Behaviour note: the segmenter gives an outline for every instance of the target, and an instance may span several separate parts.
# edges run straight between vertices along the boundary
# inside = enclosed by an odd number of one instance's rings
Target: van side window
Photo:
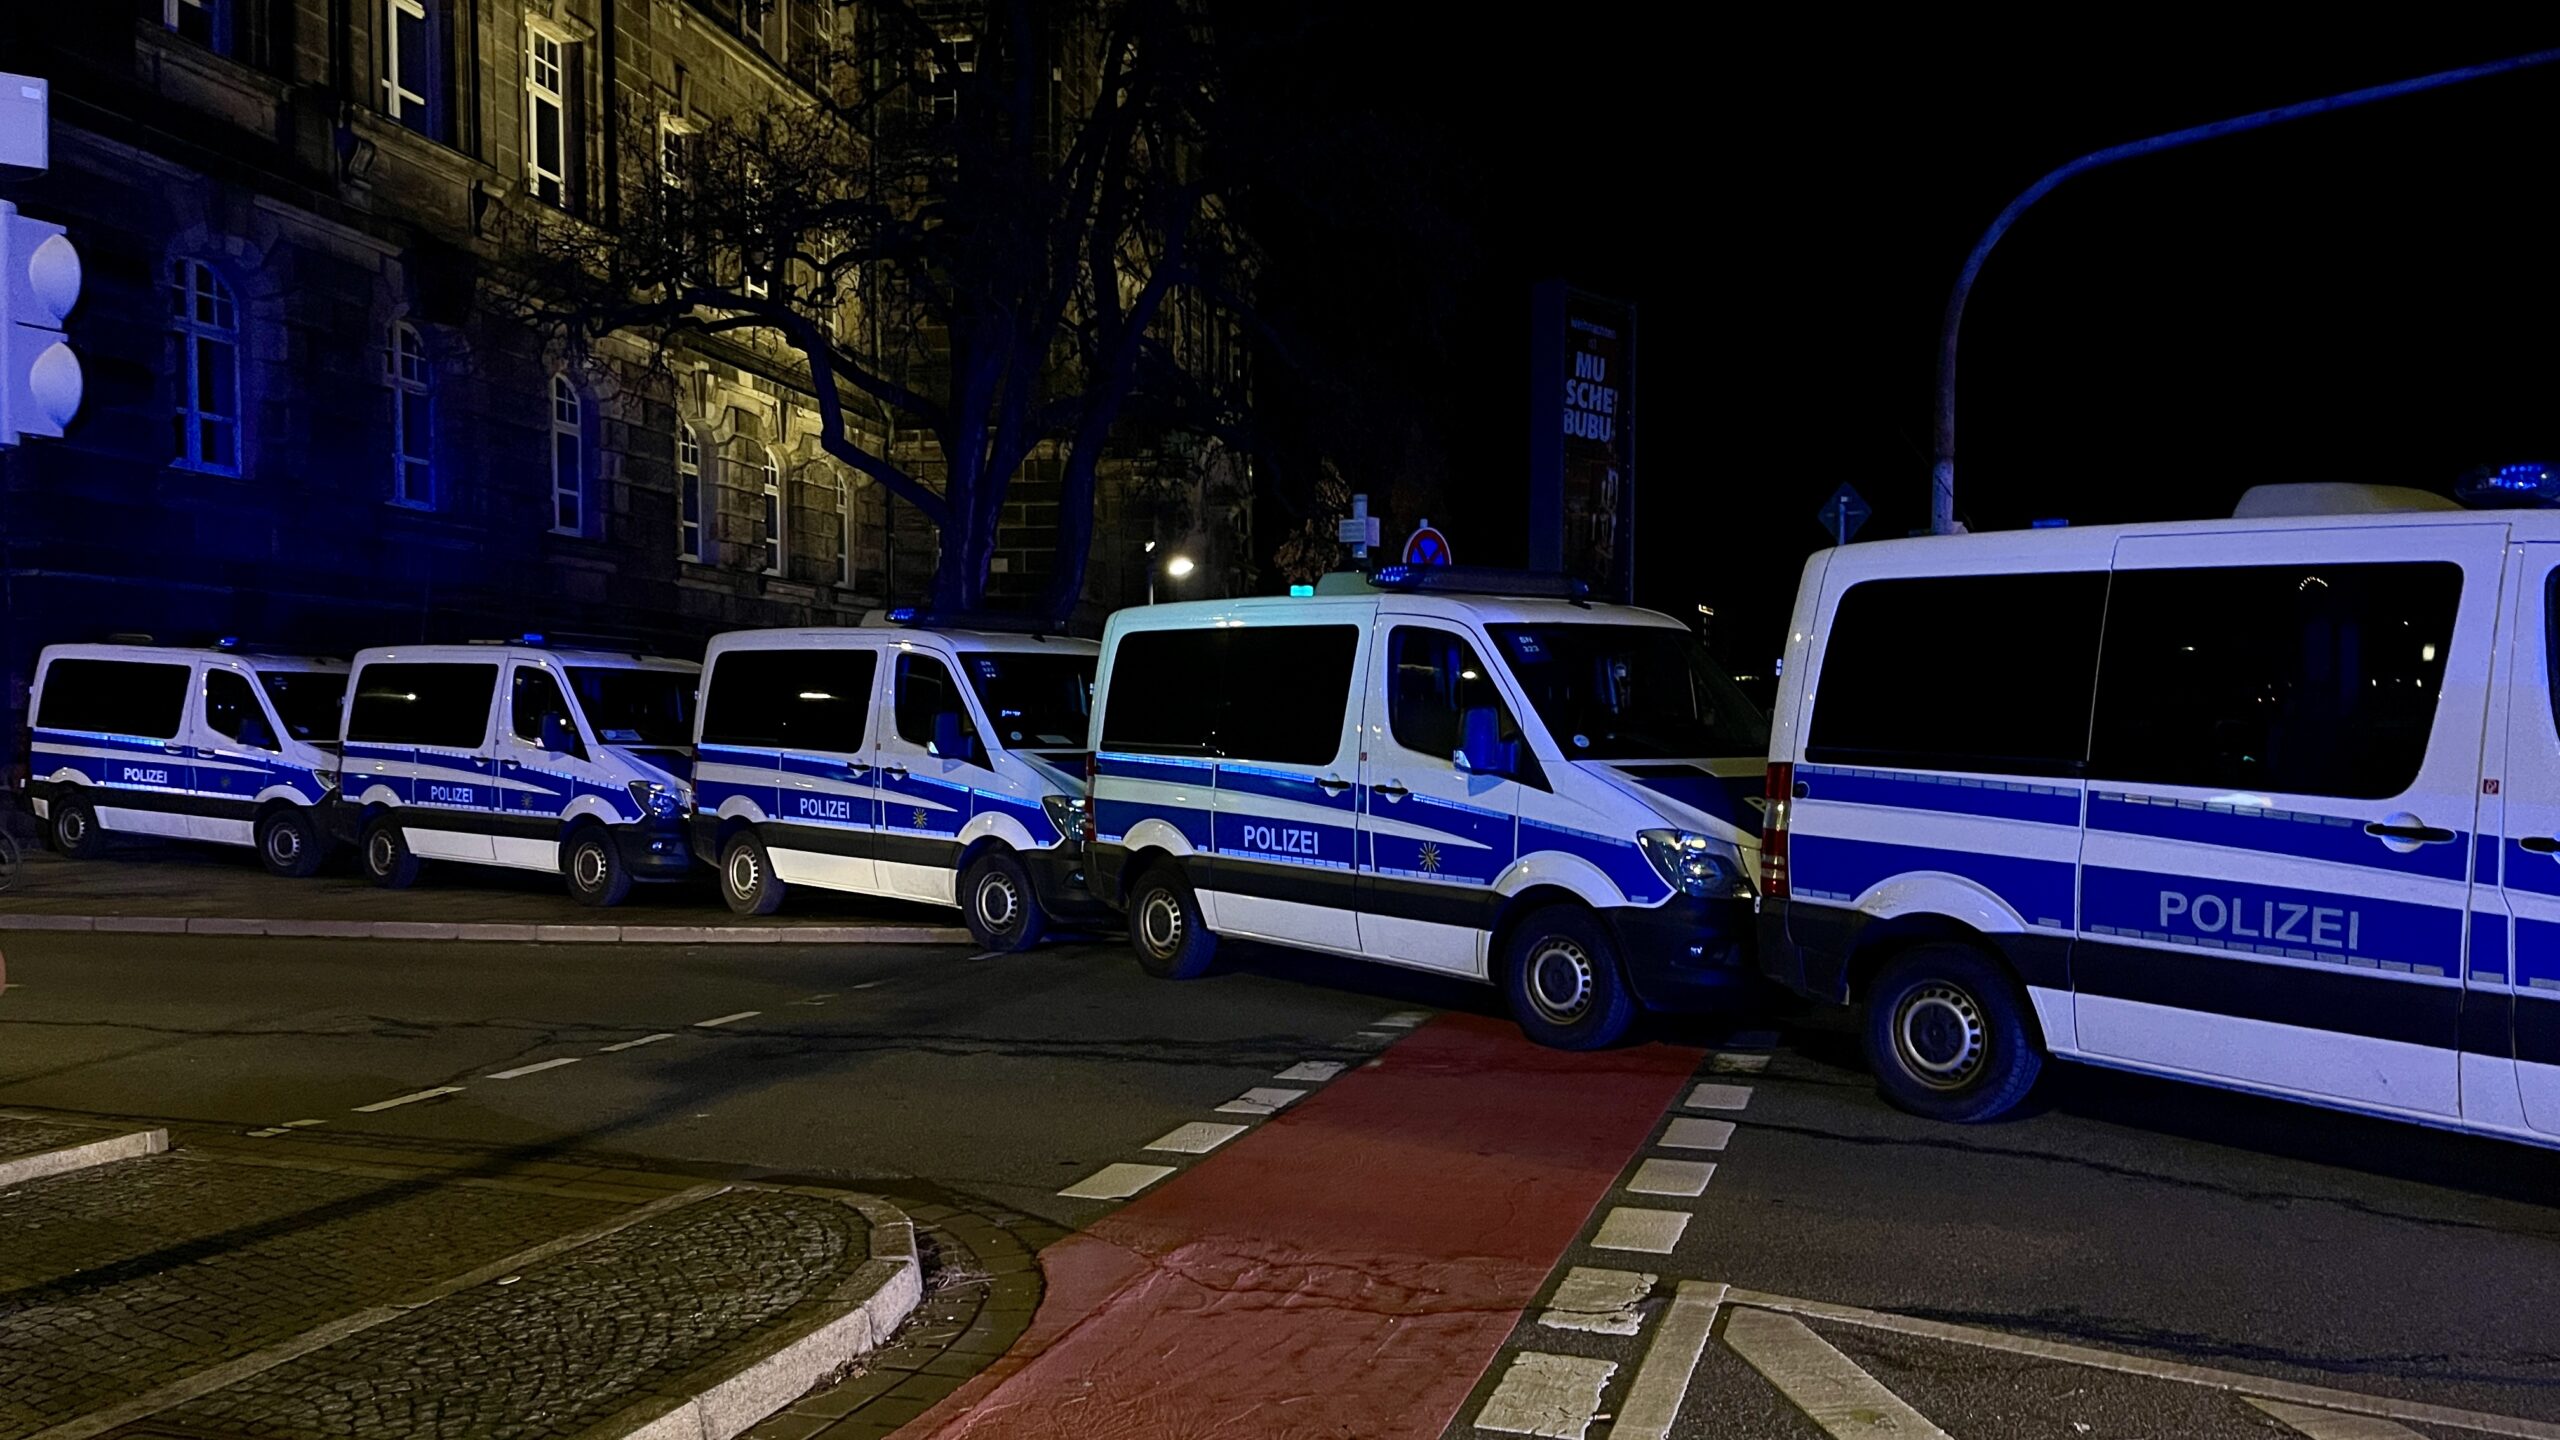
[[[2400,795],[2413,783],[2424,760],[2451,645],[2462,582],[2459,565],[2435,561],[2119,571],[2108,610],[2090,774],[2113,780],[2365,799]]]
[[[899,656],[895,676],[894,712],[896,732],[901,739],[922,747],[934,739],[934,718],[944,712],[961,714],[965,731],[976,733],[949,667],[938,657],[904,652]]]
[[[182,726],[191,670],[187,665],[87,659],[63,659],[53,662],[45,671],[40,709],[35,723],[38,727],[161,739],[175,738]]]
[[[511,728],[515,738],[528,745],[540,746],[543,734],[543,718],[555,714],[573,735],[577,729],[571,717],[573,713],[558,682],[549,672],[529,666],[521,666],[514,671],[511,701]]]
[[[706,694],[701,738],[705,744],[849,753],[865,748],[877,654],[872,650],[823,648],[804,650],[735,650],[722,653],[714,663]]]
[[[1476,706],[1494,709],[1505,737],[1517,733],[1517,726],[1485,667],[1465,637],[1448,630],[1400,624],[1389,631],[1386,701],[1391,735],[1398,745],[1418,754],[1447,762],[1460,744],[1462,711]]]
[[[1101,729],[1101,748],[1128,752],[1203,755],[1212,753],[1223,696],[1218,670],[1226,630],[1155,630],[1130,633],[1121,639],[1111,657],[1113,672]]]
[[[229,670],[209,668],[205,673],[204,720],[210,730],[240,744],[268,750],[280,749],[248,680]]]
[[[1835,611],[1816,686],[1806,754],[1813,763],[2054,776],[2078,775],[2086,758],[2101,618],[2107,604],[2108,576],[2104,571],[1869,580],[1850,586]]]
[[[485,738],[498,678],[496,663],[391,663],[368,664],[358,676],[350,707],[346,736],[347,741],[466,748],[479,746]]]
[[[1206,754],[1279,763],[1319,764],[1336,759],[1342,745],[1360,629],[1348,624],[1231,627],[1194,631],[1152,631],[1126,635],[1117,646],[1102,733],[1103,747],[1144,753]]]

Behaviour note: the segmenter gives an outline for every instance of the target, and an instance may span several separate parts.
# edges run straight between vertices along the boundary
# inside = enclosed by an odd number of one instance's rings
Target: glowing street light
[[[1189,575],[1195,568],[1194,562],[1186,556],[1175,555],[1166,562],[1165,569],[1168,576],[1178,579]]]

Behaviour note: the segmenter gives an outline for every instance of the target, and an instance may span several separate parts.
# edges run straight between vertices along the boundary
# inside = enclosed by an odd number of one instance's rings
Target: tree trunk
[[[1095,509],[1098,461],[1097,447],[1078,444],[1066,455],[1062,469],[1057,538],[1051,586],[1045,605],[1046,616],[1057,625],[1066,625],[1081,602],[1095,528]]]

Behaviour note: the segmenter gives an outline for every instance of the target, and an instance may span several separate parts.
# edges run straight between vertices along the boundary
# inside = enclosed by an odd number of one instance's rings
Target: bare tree
[[[940,532],[933,608],[960,612],[980,606],[1008,488],[1033,458],[1054,459],[1062,488],[1058,553],[1045,608],[1062,620],[1078,602],[1093,534],[1098,470],[1124,417],[1234,436],[1243,424],[1243,366],[1230,338],[1253,261],[1219,166],[1220,89],[1216,41],[1195,0],[1093,0],[1065,5],[1018,0],[881,0],[858,7],[864,26],[806,64],[803,102],[717,118],[670,147],[654,131],[625,137],[625,174],[662,179],[627,187],[597,224],[527,210],[521,238],[533,309],[582,337],[636,331],[666,349],[720,335],[797,358],[815,393],[822,449],[920,511]],[[878,437],[920,430],[933,437],[929,465]]]

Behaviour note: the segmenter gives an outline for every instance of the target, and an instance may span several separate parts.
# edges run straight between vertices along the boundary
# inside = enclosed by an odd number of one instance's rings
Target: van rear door
[[[2503,762],[2483,772],[2484,793],[2495,780],[2499,794],[2483,799],[2483,830],[2492,829],[2479,861],[2483,903],[2477,910],[2470,968],[2476,1019],[2465,1026],[2466,1048],[2501,1056],[2511,1053],[2522,1122],[2532,1130],[2560,1136],[2560,697],[2551,627],[2560,617],[2560,543],[2516,546],[2521,563]],[[2499,1098],[2485,1084],[2465,1094],[2467,1119],[2500,1124]],[[2486,902],[2494,885],[2504,908]]]
[[[2469,523],[2128,537],[2116,549],[2093,721],[2078,942],[2071,957],[2079,1043],[2092,1057],[2416,1115],[2459,1114],[2457,1047],[2480,754],[2503,563],[2503,524]]]

